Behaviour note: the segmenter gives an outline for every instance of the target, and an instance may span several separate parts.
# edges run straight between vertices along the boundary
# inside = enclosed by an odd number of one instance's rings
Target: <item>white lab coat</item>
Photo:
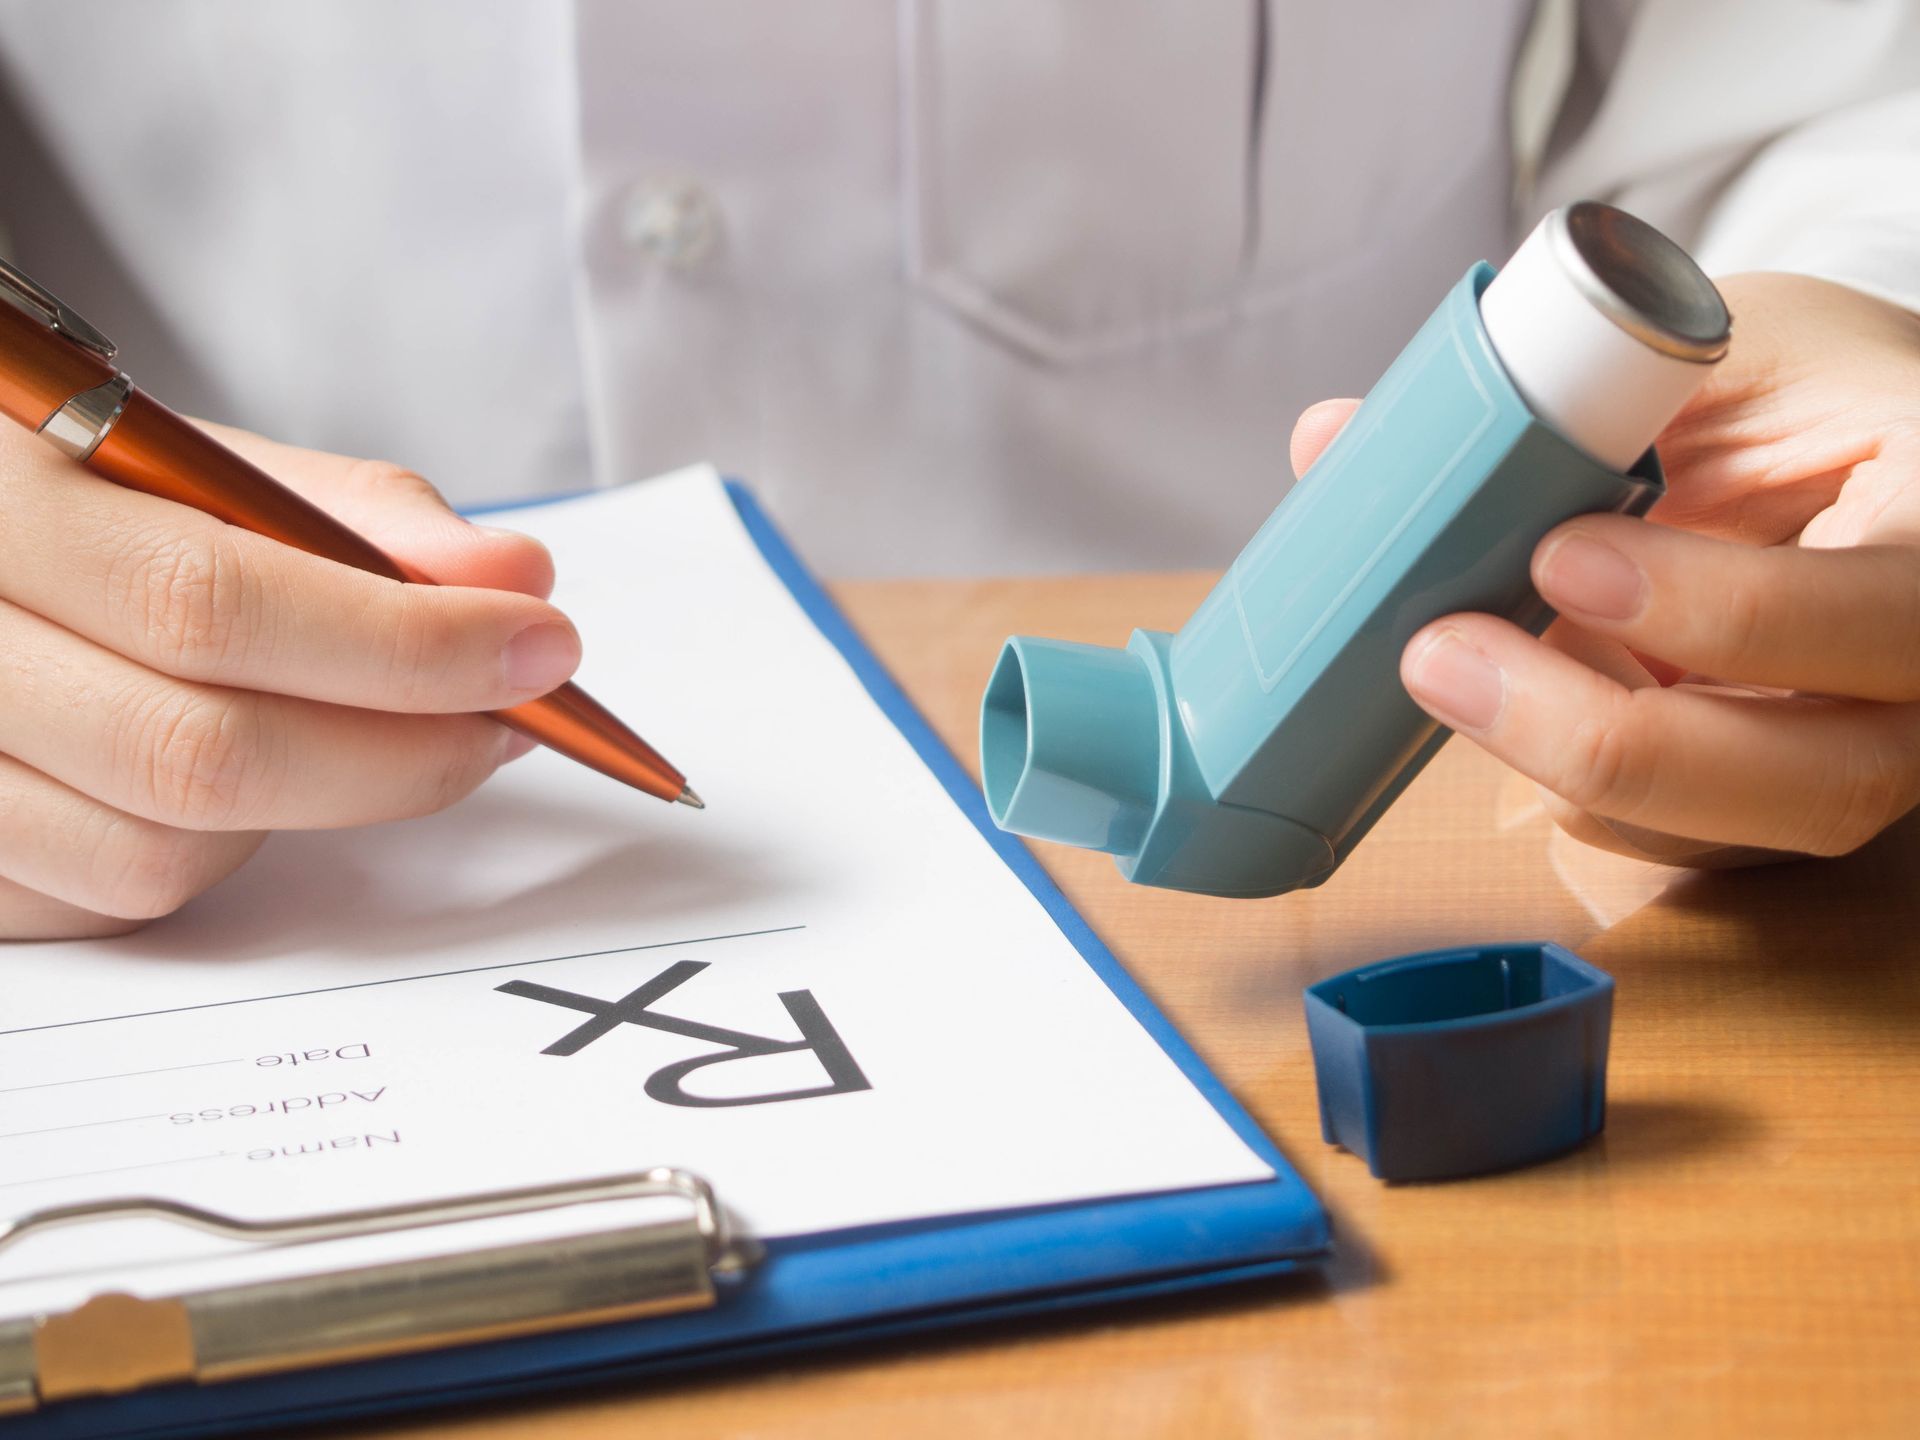
[[[1614,199],[1697,246],[1710,268],[1789,268],[1828,276],[1920,309],[1920,6],[1901,0],[1471,0],[495,0],[0,0],[0,213],[16,260],[118,338],[133,376],[169,402],[303,444],[402,460],[469,504],[618,483],[705,456],[751,482],[821,570],[844,575],[1217,565],[1231,555],[1289,482],[1285,443],[1297,410],[1318,396],[1360,392],[1471,260],[1501,258],[1540,209],[1580,194]],[[634,536],[635,564],[665,537]]]

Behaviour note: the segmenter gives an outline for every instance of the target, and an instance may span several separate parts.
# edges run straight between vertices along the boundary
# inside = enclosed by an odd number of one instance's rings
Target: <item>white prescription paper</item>
[[[242,873],[177,916],[123,940],[0,947],[0,1216],[105,1196],[161,1195],[252,1218],[284,1217],[669,1165],[707,1175],[744,1228],[765,1238],[922,1217],[1258,1180],[1272,1175],[1129,1015],[956,806],[761,558],[712,470],[701,467],[624,489],[497,518],[548,543],[562,577],[556,596],[586,638],[581,682],[682,766],[709,804],[704,814],[650,800],[545,751],[534,752],[441,816],[357,831],[277,835]],[[147,1293],[286,1272],[287,1262],[152,1220],[60,1229],[0,1252],[0,1315],[84,1298],[104,1281]],[[606,1223],[592,1206],[514,1221],[514,1239]],[[417,1232],[384,1240],[383,1259],[439,1248]]]

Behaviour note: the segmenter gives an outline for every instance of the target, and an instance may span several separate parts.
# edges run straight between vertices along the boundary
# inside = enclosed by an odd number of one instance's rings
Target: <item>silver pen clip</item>
[[[0,259],[0,298],[84,348],[111,362],[117,352],[117,345],[43,286],[6,261]]]

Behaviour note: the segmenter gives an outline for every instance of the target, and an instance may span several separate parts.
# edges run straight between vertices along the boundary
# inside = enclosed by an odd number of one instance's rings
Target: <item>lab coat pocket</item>
[[[1256,114],[1259,6],[1240,0],[900,0],[906,271],[922,295],[1028,357],[1070,365],[1136,349],[1229,319],[1247,251],[1251,143]]]
[[[1254,151],[1250,259],[1245,308],[1250,315],[1288,304],[1304,288],[1350,285],[1364,276],[1377,304],[1394,313],[1419,313],[1472,261],[1504,254],[1510,190],[1510,73],[1532,0],[1458,0],[1446,5],[1409,5],[1403,0],[1343,0],[1338,4],[1276,6],[1268,53],[1260,132]]]

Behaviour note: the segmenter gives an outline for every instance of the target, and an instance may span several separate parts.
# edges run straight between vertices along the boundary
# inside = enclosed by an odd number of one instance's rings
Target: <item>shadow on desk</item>
[[[1841,1017],[1883,1033],[1910,1038],[1920,1021],[1920,813],[1915,813],[1860,850],[1844,857],[1688,875],[1674,883],[1657,901],[1595,939],[1586,953],[1621,981],[1616,1035],[1645,1001],[1721,1013],[1712,1028],[1723,1031],[1744,1015],[1785,1006],[1810,1027],[1818,1017]]]
[[[1615,1173],[1634,1167],[1664,1168],[1681,1159],[1701,1159],[1738,1148],[1760,1129],[1750,1112],[1724,1103],[1683,1098],[1629,1098],[1609,1101],[1606,1128],[1587,1147],[1593,1159]]]
[[[448,1407],[397,1420],[301,1427],[288,1434],[402,1440],[440,1434],[441,1428],[484,1421],[509,1427],[541,1425],[540,1433],[567,1433],[575,1406],[591,1411],[608,1404],[621,1404],[636,1433],[645,1433],[647,1403],[698,1400],[702,1395],[760,1381],[806,1377],[830,1380],[930,1356],[957,1363],[1045,1340],[1069,1340],[1078,1332],[1097,1330],[1105,1337],[1121,1331],[1180,1326],[1203,1320],[1218,1322],[1251,1321],[1294,1307],[1323,1303],[1340,1292],[1380,1282],[1385,1271],[1363,1244],[1340,1233],[1331,1262],[1293,1274],[1244,1281],[1181,1295],[1118,1302],[1074,1313],[964,1322],[925,1334],[829,1343],[807,1356],[728,1361],[725,1356],[708,1357],[678,1376],[592,1379],[541,1395]]]

